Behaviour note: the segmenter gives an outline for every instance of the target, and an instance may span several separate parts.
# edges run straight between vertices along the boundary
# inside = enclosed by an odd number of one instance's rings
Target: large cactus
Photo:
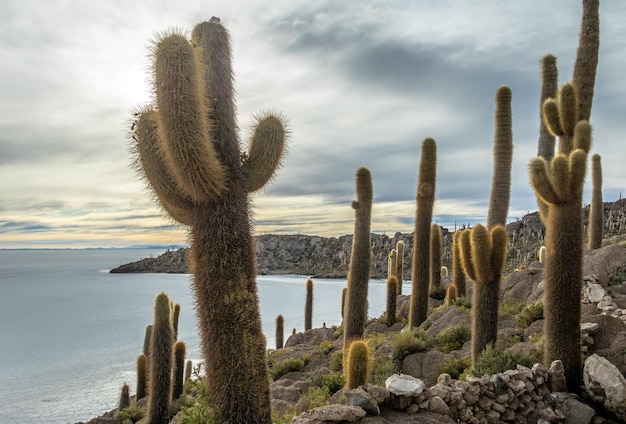
[[[576,92],[572,84],[566,84],[560,90],[572,94],[567,96],[560,95],[559,102],[547,101],[544,105],[544,118],[549,129],[557,129],[552,133],[560,136],[569,134],[562,128],[571,128],[571,153],[560,152],[549,162],[537,157],[531,161],[529,169],[532,185],[537,196],[547,207],[542,219],[546,225],[546,246],[548,253],[545,266],[544,325],[544,360],[548,364],[557,359],[562,361],[565,369],[568,391],[577,393],[581,390],[582,370],[580,339],[580,320],[581,310],[580,295],[582,284],[583,230],[582,223],[582,193],[586,169],[586,161],[591,142],[591,128],[587,121],[578,121]],[[569,147],[567,143],[559,143],[560,146]]]
[[[412,291],[409,315],[409,327],[417,327],[426,320],[428,311],[429,285],[430,228],[434,203],[436,175],[436,142],[429,138],[422,142],[416,201],[417,202],[412,264]]]
[[[256,268],[249,210],[249,194],[263,187],[271,178],[282,159],[286,133],[281,117],[269,114],[258,119],[247,154],[241,152],[236,120],[228,33],[216,18],[195,26],[190,43],[182,34],[175,33],[161,37],[155,44],[154,77],[157,105],[142,109],[135,124],[136,154],[140,170],[161,205],[176,221],[189,226],[191,245],[190,256],[203,354],[206,360],[206,386],[219,420],[231,423],[270,423],[270,414],[268,370],[265,359],[265,343],[261,328],[256,283]]]
[[[350,342],[355,339],[362,338],[367,321],[368,299],[368,290],[371,262],[371,239],[370,234],[373,193],[371,174],[367,168],[361,167],[356,172],[355,182],[357,199],[352,202],[352,207],[355,211],[355,225],[350,262],[348,277],[348,287],[344,314],[344,350],[346,350]]]
[[[506,249],[508,238],[505,228],[501,225],[494,226],[490,230],[478,223],[473,229],[461,231],[459,238],[461,256],[464,270],[468,277],[474,281],[472,301],[472,360],[474,364],[484,349],[489,345],[495,343],[497,339],[499,300],[499,286],[506,259]]]

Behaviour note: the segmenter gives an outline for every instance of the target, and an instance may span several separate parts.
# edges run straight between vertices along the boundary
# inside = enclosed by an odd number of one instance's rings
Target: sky
[[[342,1],[274,0],[270,2],[237,0],[221,1],[3,0],[0,26],[0,248],[43,248],[120,247],[151,244],[174,245],[187,243],[187,230],[164,215],[133,168],[129,132],[133,110],[152,102],[150,44],[157,34],[177,29],[190,31],[194,25],[216,15],[231,34],[238,117],[244,149],[254,113],[270,110],[286,114],[291,132],[287,156],[274,181],[252,198],[255,233],[338,236],[354,232],[354,174],[361,165],[371,169],[375,197],[370,228],[376,233],[412,232],[415,220],[417,176],[421,142],[429,136],[437,141],[437,178],[433,221],[445,227],[486,222],[492,170],[494,96],[499,85],[508,85],[512,91],[514,147],[509,221],[537,209],[526,167],[537,152],[541,58],[549,52],[557,57],[560,83],[571,80],[581,18],[581,0],[552,0],[501,1],[497,0]],[[592,152],[602,155],[604,201],[610,201],[626,194],[626,53],[626,1],[602,0],[600,7],[600,49],[591,122],[594,136]],[[583,202],[590,202],[590,178],[588,174]]]

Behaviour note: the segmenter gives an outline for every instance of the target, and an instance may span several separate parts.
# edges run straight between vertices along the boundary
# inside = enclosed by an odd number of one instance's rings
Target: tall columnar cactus
[[[544,360],[548,364],[557,359],[562,361],[565,369],[568,391],[576,393],[580,391],[582,376],[580,319],[581,313],[580,295],[582,283],[583,232],[582,193],[585,176],[587,155],[591,144],[591,129],[587,120],[575,123],[566,121],[566,127],[575,127],[571,154],[559,153],[549,163],[541,158],[532,159],[529,168],[531,182],[536,194],[547,206],[547,212],[543,218],[546,228],[546,246],[548,253],[545,267],[544,324]],[[567,99],[573,103],[562,109],[558,108],[555,113],[562,121],[565,117],[575,121],[578,115],[576,111],[577,103],[574,95]],[[574,87],[567,83],[561,90],[573,91]],[[552,122],[547,122],[549,128],[553,127]],[[544,117],[550,116],[544,112]]]
[[[459,236],[461,235],[461,231],[455,231],[453,235],[452,248],[452,283],[456,288],[456,295],[461,297],[466,295],[465,275],[462,268],[462,262],[461,257]]]
[[[148,369],[147,368],[147,357],[143,354],[138,356],[136,365],[137,371],[137,376],[136,399],[138,400],[143,398],[146,396],[147,378]]]
[[[180,308],[181,310],[180,303],[179,305],[178,303],[174,305],[172,322],[173,324],[174,335],[174,339],[177,340],[178,336],[178,329],[180,313]]]
[[[387,280],[387,294],[386,317],[386,323],[389,327],[394,324],[396,320],[397,292],[397,279],[394,275],[390,275]]]
[[[345,363],[344,370],[346,382],[346,388],[350,389],[354,389],[360,386],[368,383],[371,372],[372,364],[370,349],[366,341],[362,340],[355,340],[350,343]]]
[[[184,374],[186,347],[185,343],[182,341],[176,341],[173,346],[174,354],[174,360],[172,376],[173,381],[172,388],[172,400],[176,400],[182,395],[184,386]]]
[[[186,362],[184,379],[184,384],[186,384],[191,380],[191,376],[193,371],[193,364],[191,360],[189,360]]]
[[[218,420],[233,423],[270,423],[269,382],[264,340],[260,321],[256,280],[256,268],[250,216],[249,194],[265,186],[279,166],[283,156],[286,134],[282,117],[270,114],[259,117],[246,154],[241,152],[235,109],[229,36],[217,17],[196,26],[192,34],[192,43],[179,33],[165,35],[155,42],[153,82],[156,95],[156,105],[143,108],[134,126],[138,167],[164,210],[175,220],[189,227],[191,246],[190,257],[202,349],[206,362],[206,385],[211,403],[218,414]]]
[[[144,339],[143,349],[143,353],[148,359],[150,355],[150,340],[152,332],[152,324],[150,324],[146,326],[146,327]]]
[[[512,118],[511,104],[512,94],[510,88],[506,86],[500,86],[496,93],[495,122],[495,130],[493,148],[493,160],[494,158],[490,202],[487,223],[488,229],[498,225],[506,225],[510,198],[511,172],[513,149]]]
[[[409,315],[409,327],[417,327],[426,320],[428,311],[429,287],[429,263],[430,229],[434,202],[436,175],[436,142],[432,139],[428,138],[422,142],[417,193],[416,199],[417,203],[412,262],[412,291]]]
[[[404,241],[400,240],[396,244],[396,271],[395,275],[397,279],[397,295],[402,295],[402,289],[404,269],[404,260],[405,246]]]
[[[601,247],[603,236],[603,223],[604,217],[602,193],[602,177],[601,158],[599,154],[594,154],[591,158],[592,197],[591,202],[589,218],[588,247],[590,249],[597,249]]]
[[[341,304],[341,313],[342,321],[345,317],[345,313],[346,301],[348,289],[349,288],[345,287],[342,289]]]
[[[156,297],[154,309],[154,319],[150,341],[149,382],[150,386],[148,408],[149,420],[150,424],[169,424],[169,419],[171,399],[171,381],[174,339],[173,334],[171,301],[168,295],[163,292]]]
[[[429,290],[431,293],[440,289],[441,287],[441,271],[442,239],[442,235],[441,230],[438,224],[432,222],[430,229],[430,275],[429,280],[430,288]]]
[[[596,70],[598,61],[599,42],[599,0],[582,0],[583,10],[576,61],[574,66],[573,83],[576,88],[578,96],[578,115],[577,120],[590,120],[595,81]]]
[[[540,99],[540,127],[538,145],[538,151],[537,156],[544,158],[547,162],[555,155],[555,137],[548,131],[542,118],[542,108],[543,104],[547,99],[556,97],[558,85],[558,71],[556,63],[556,57],[550,54],[546,54],[542,60],[542,85]]]
[[[130,390],[129,385],[125,384],[122,386],[120,398],[118,406],[118,410],[121,411],[129,407],[130,407]]]
[[[344,351],[348,346],[351,340],[362,338],[367,321],[368,299],[368,289],[371,261],[371,242],[370,233],[373,192],[371,173],[367,168],[362,167],[357,170],[355,181],[357,199],[352,202],[352,207],[355,211],[355,224],[348,278],[348,289],[347,293],[344,320]]]
[[[478,223],[472,230],[463,230],[460,234],[459,238],[462,261],[465,272],[475,283],[473,287],[472,308],[472,348],[471,352],[473,364],[475,364],[482,351],[489,345],[495,344],[497,339],[498,323],[499,295],[500,282],[506,259],[506,249],[508,238],[505,228],[501,225],[494,226],[490,230]]]
[[[312,329],[313,300],[313,280],[309,278],[306,282],[306,292],[305,309],[304,330],[306,331]]]
[[[276,332],[275,336],[276,342],[276,349],[282,349],[284,345],[284,318],[282,315],[278,315],[276,319]]]

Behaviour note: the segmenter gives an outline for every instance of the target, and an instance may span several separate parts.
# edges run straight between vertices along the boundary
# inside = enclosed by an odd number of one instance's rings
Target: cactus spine
[[[387,278],[387,296],[386,319],[386,323],[389,327],[394,324],[396,319],[396,311],[397,289],[397,278],[392,275]]]
[[[136,368],[137,368],[137,376],[136,399],[139,400],[146,396],[146,380],[148,371],[147,368],[147,356],[143,354],[138,356]]]
[[[312,323],[313,301],[313,280],[309,278],[306,282],[306,294],[305,309],[304,330],[306,331],[312,329]]]
[[[510,88],[506,86],[502,86],[497,90],[495,100],[496,104],[495,109],[495,130],[493,148],[493,156],[494,160],[490,201],[487,223],[487,227],[491,228],[497,225],[506,225],[510,198],[511,174],[511,169],[513,150],[512,119],[511,103],[512,95]]]
[[[284,319],[282,315],[278,315],[276,319],[276,349],[282,349],[284,345]]]
[[[582,192],[585,176],[587,155],[591,144],[591,129],[587,121],[574,122],[578,115],[575,88],[570,84],[566,84],[559,90],[574,94],[570,96],[560,96],[558,103],[549,100],[544,103],[544,116],[548,128],[557,130],[574,127],[572,142],[573,151],[569,154],[564,151],[555,156],[549,163],[539,157],[532,160],[529,167],[532,186],[536,194],[547,206],[547,213],[542,216],[546,227],[546,248],[549,253],[546,258],[545,273],[544,320],[544,361],[548,364],[560,358],[564,365],[568,391],[578,394],[582,380],[582,366],[580,342],[580,317],[581,313],[580,294],[582,283],[583,227],[582,214]],[[553,130],[553,134],[563,137],[568,135],[564,130],[559,133]],[[567,148],[567,143],[560,143],[560,147]],[[554,111],[545,109],[555,105]],[[563,122],[560,128],[554,124]]]
[[[422,142],[417,194],[416,199],[417,203],[412,264],[412,291],[409,315],[409,327],[417,327],[427,319],[429,291],[429,261],[430,227],[434,202],[436,174],[436,144],[433,139],[427,138]]]
[[[349,389],[353,389],[368,383],[372,367],[371,360],[371,355],[369,346],[365,340],[355,340],[350,343],[346,360],[346,365],[344,366],[346,381],[346,387]]]
[[[404,269],[404,259],[405,245],[403,241],[399,240],[396,244],[396,271],[395,275],[397,278],[397,292],[396,290],[397,295],[402,295],[402,289]]]
[[[190,226],[191,251],[190,256],[203,354],[206,361],[206,385],[211,403],[218,415],[218,420],[233,423],[270,423],[269,381],[265,353],[265,342],[261,328],[256,281],[256,267],[249,212],[249,193],[260,189],[271,179],[283,156],[286,133],[281,117],[269,114],[259,118],[247,154],[242,154],[236,122],[229,36],[217,17],[196,26],[192,34],[193,44],[180,34],[165,35],[155,43],[154,77],[157,105],[141,109],[135,130],[137,164],[163,209],[179,222]]]
[[[441,288],[441,264],[442,242],[442,237],[441,230],[438,224],[432,223],[430,227],[430,275],[429,279],[430,289],[430,293]]]
[[[589,217],[589,224],[588,249],[597,249],[601,247],[603,235],[603,217],[604,219],[602,192],[602,177],[601,158],[599,154],[594,154],[591,159],[592,196]]]
[[[162,292],[156,297],[154,311],[154,319],[152,330],[150,348],[149,384],[150,384],[148,408],[149,420],[151,424],[167,424],[169,420],[171,397],[171,380],[173,353],[173,345],[174,343],[170,299],[166,293]]]
[[[498,225],[489,230],[481,224],[477,224],[472,230],[462,230],[459,237],[463,267],[468,277],[474,281],[472,303],[472,361],[474,365],[482,351],[489,345],[495,343],[497,339],[499,298],[499,286],[506,258],[506,249],[508,237],[504,226]]]
[[[186,346],[183,341],[176,341],[173,346],[174,354],[173,379],[172,392],[172,400],[176,400],[182,395],[183,391],[184,384],[185,360]]]
[[[349,341],[363,337],[367,320],[368,298],[367,300],[371,260],[371,244],[370,233],[373,192],[371,173],[367,168],[362,167],[357,170],[355,182],[357,199],[352,202],[352,207],[355,211],[355,225],[348,278],[348,289],[347,293],[344,320],[344,350],[348,347]]]
[[[456,288],[456,295],[460,297],[466,295],[465,275],[462,268],[460,245],[459,237],[462,231],[455,231],[453,235],[452,248],[452,276],[453,280],[452,283]]]

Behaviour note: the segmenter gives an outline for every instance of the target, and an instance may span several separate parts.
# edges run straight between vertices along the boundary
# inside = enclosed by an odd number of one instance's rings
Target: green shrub
[[[277,380],[284,375],[290,372],[297,371],[301,371],[305,365],[305,361],[301,359],[291,359],[275,363],[270,367],[270,372],[274,380]]]
[[[431,291],[429,295],[429,297],[437,300],[442,300],[444,299],[446,294],[446,290],[444,287],[440,286]]]
[[[471,358],[469,356],[458,359],[447,357],[441,365],[438,370],[439,374],[443,373],[447,373],[454,379],[458,379],[468,371],[471,367]]]
[[[620,272],[615,275],[611,276],[608,282],[609,287],[610,286],[621,285],[625,280],[626,282],[626,272]]]
[[[367,340],[366,340],[373,352],[374,351],[375,351],[381,346],[385,343],[387,335],[382,333],[373,333],[368,336]]]
[[[534,268],[530,268],[528,273],[533,276],[539,273],[539,270],[538,270]]]
[[[328,400],[331,395],[329,389],[326,387],[311,387],[307,392],[302,395],[298,403],[298,412],[303,412],[321,406],[326,405]]]
[[[621,247],[626,248],[626,240],[622,241],[617,244]]]
[[[539,354],[530,356],[520,353],[513,354],[504,350],[494,348],[489,344],[481,354],[475,364],[471,372],[476,376],[489,375],[503,372],[510,369],[514,369],[518,363],[519,364],[530,368],[537,362],[541,362]]]
[[[343,367],[343,352],[342,350],[338,350],[332,354],[329,363],[329,368],[331,371],[338,372],[342,371]]]
[[[507,313],[512,315],[516,315],[520,313],[520,311],[524,308],[526,304],[523,302],[518,302],[511,300],[506,299],[502,302],[500,306],[500,311],[503,313]]]
[[[438,345],[441,351],[448,353],[453,350],[458,350],[462,348],[465,343],[471,339],[471,330],[464,324],[459,324],[447,328],[438,333],[436,337]]]
[[[408,355],[413,353],[425,351],[427,347],[427,336],[426,332],[412,328],[400,332],[394,335],[392,341],[392,354],[395,359],[401,360]]]
[[[309,381],[315,386],[327,389],[331,395],[339,390],[344,387],[345,383],[345,378],[342,372],[333,372],[329,374],[319,375],[310,378]]]
[[[525,306],[519,313],[516,318],[516,322],[518,326],[526,327],[530,326],[533,322],[544,318],[544,314],[543,301],[539,300]]]
[[[146,414],[146,407],[138,407],[133,405],[120,411],[115,414],[115,420],[123,424],[132,424],[136,423],[142,419]]]
[[[334,343],[328,340],[325,340],[320,343],[320,345],[316,348],[316,352],[319,353],[324,354],[328,354],[334,347]]]
[[[370,378],[370,384],[371,384],[383,387],[385,382],[387,378],[397,372],[396,366],[392,358],[386,357],[375,357],[373,363],[372,368],[372,372]]]
[[[456,306],[463,310],[467,310],[471,309],[472,305],[471,302],[471,298],[470,298],[466,296],[460,296],[455,299],[451,302],[451,306]]]
[[[220,424],[213,409],[209,406],[208,395],[206,387],[201,380],[192,380],[194,388],[192,389],[197,391],[197,400],[192,406],[183,406],[179,415],[178,424]]]

